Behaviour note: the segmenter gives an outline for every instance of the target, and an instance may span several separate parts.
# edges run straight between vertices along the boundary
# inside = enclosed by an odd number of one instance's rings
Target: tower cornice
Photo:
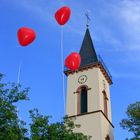
[[[104,76],[105,76],[106,79],[110,85],[113,84],[112,80],[112,76],[108,73],[104,65],[99,61],[98,62],[91,64],[81,67],[76,71],[66,70],[64,72],[67,77],[68,75],[80,72],[91,69],[95,68],[99,68]]]
[[[73,118],[82,116],[87,115],[98,113],[101,113],[109,123],[114,129],[114,125],[112,123],[106,116],[102,110],[96,110],[98,111],[94,111],[81,114],[74,115],[70,116],[66,116],[65,118]]]

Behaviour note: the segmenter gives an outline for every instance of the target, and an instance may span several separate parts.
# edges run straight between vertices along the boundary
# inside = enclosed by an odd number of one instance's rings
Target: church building
[[[67,77],[67,94],[66,111],[66,115],[74,120],[75,124],[79,124],[82,126],[79,128],[77,128],[73,131],[77,132],[81,132],[86,135],[91,136],[92,136],[91,140],[114,140],[113,128],[111,112],[110,86],[112,83],[112,78],[110,74],[101,57],[97,56],[92,40],[90,34],[89,28],[87,27],[83,42],[79,54],[80,52],[81,58],[81,63],[80,68],[76,71],[74,72],[70,70],[66,70],[65,73]]]

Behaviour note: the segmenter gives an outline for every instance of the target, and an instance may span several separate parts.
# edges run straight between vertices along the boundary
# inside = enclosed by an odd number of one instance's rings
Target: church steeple
[[[94,46],[90,35],[89,29],[87,27],[84,39],[79,53],[80,53],[81,57],[81,63],[80,67],[84,67],[90,64],[92,64],[98,62],[98,60],[95,49],[94,50]]]
[[[91,38],[89,30],[87,25],[87,27],[84,39],[80,50],[81,60],[81,64],[80,68],[76,71],[66,70],[65,73],[67,76],[67,102],[66,113],[67,117],[73,120],[75,124],[79,124],[82,126],[79,128],[75,128],[73,132],[77,132],[82,133],[86,135],[91,136],[91,140],[114,140],[113,128],[114,128],[113,124],[112,124],[110,94],[110,86],[112,83],[111,74],[110,76],[109,72],[104,63],[100,57],[97,58],[96,52]]]

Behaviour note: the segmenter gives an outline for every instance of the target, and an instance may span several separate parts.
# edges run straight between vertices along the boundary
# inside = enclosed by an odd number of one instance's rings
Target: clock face
[[[87,76],[85,75],[81,75],[78,79],[78,83],[81,84],[85,83],[87,80]]]

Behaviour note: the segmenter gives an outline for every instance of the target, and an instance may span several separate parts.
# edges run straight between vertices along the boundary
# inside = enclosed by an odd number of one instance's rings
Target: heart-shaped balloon
[[[24,47],[32,43],[36,37],[36,35],[33,29],[25,27],[23,27],[19,29],[17,33],[18,37],[18,40],[21,46],[25,46]]]
[[[73,71],[77,70],[80,66],[81,61],[81,57],[80,54],[79,54],[75,52],[71,53],[66,59],[65,62],[65,66],[71,70]]]
[[[69,7],[65,6],[61,8],[55,13],[55,18],[59,25],[63,25],[67,23],[66,22],[69,20],[71,13],[71,11]]]

